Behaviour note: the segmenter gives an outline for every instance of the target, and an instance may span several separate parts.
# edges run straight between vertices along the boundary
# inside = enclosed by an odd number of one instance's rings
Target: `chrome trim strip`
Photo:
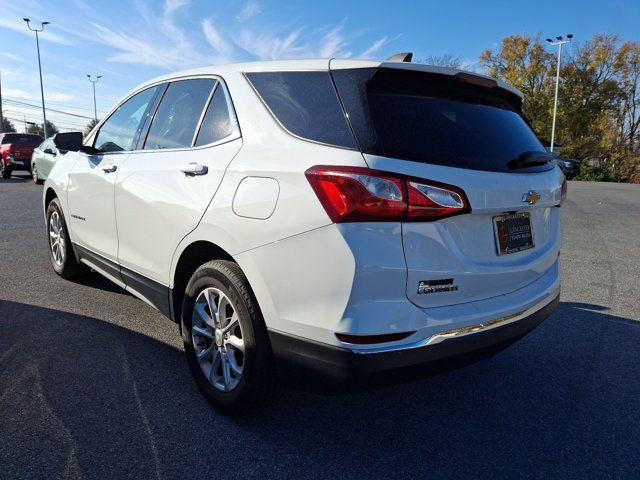
[[[545,307],[555,299],[559,293],[559,289],[555,289],[554,291],[550,292],[546,298],[540,302],[526,309],[516,313],[473,325],[447,330],[410,344],[390,346],[363,350],[350,350],[354,353],[359,354],[370,354],[413,349],[438,344],[450,339],[457,338],[491,330],[523,319],[531,315]]]

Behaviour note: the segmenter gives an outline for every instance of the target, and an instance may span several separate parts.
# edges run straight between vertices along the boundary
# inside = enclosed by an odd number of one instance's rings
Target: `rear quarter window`
[[[263,72],[247,73],[246,76],[260,97],[276,119],[287,131],[300,138],[325,144],[346,148],[357,148],[355,140],[348,126],[331,78],[330,73],[323,71],[311,72]]]

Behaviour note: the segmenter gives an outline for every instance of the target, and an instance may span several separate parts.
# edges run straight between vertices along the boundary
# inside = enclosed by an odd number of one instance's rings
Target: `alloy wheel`
[[[65,259],[65,242],[62,222],[58,211],[53,211],[49,219],[49,241],[53,259],[57,266],[62,266]]]
[[[211,287],[205,289],[198,295],[193,309],[192,322],[192,339],[196,357],[201,368],[206,377],[215,388],[224,392],[229,392],[237,387],[242,377],[245,359],[245,345],[242,330],[236,308],[224,292],[216,288]]]

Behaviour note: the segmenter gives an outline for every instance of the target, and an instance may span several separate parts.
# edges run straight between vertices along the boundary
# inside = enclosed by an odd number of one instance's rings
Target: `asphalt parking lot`
[[[207,404],[190,378],[176,326],[147,305],[94,274],[76,284],[59,279],[51,270],[43,228],[40,187],[17,175],[12,181],[0,181],[0,478],[430,478],[576,478],[640,478],[640,185],[571,182],[564,212],[563,301],[553,316],[523,340],[491,359],[460,370],[385,389],[346,395],[321,395],[292,388],[269,410],[240,419],[224,418]]]

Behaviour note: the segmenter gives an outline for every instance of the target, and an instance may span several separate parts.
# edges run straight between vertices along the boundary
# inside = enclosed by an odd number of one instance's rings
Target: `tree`
[[[30,124],[27,128],[27,133],[31,133],[40,135],[44,137],[43,129],[41,124]],[[48,136],[52,136],[59,131],[57,127],[51,122],[47,119],[47,132]]]
[[[452,54],[445,54],[443,55],[431,55],[426,57],[422,63],[438,66],[445,67],[460,68],[462,65],[462,61],[460,57]]]
[[[3,115],[2,120],[2,125],[0,125],[0,133],[9,132],[16,132],[15,126],[12,123],[12,122]]]
[[[88,136],[93,129],[97,124],[99,121],[100,120],[91,119],[86,125],[83,134],[84,132],[85,137]]]
[[[485,68],[488,75],[505,81],[513,85],[521,91],[524,96],[523,111],[532,124],[537,133],[543,138],[550,138],[551,128],[551,113],[553,94],[553,87],[552,74],[554,67],[554,56],[546,50],[538,37],[534,38],[524,35],[513,35],[503,39],[501,46],[496,52],[490,49],[483,52],[480,57],[481,66]]]
[[[636,42],[621,43],[616,35],[596,35],[587,42],[567,44],[563,50],[556,129],[557,142],[563,145],[562,155],[583,160],[582,170],[585,177],[604,180],[629,181],[640,180],[640,44]],[[541,138],[549,138],[553,111],[556,55],[544,49],[538,38],[515,35],[504,39],[499,51],[486,50],[480,58],[487,74],[505,80],[520,89],[525,97],[523,109]]]
[[[624,144],[627,151],[633,151],[640,141],[640,43],[636,42],[626,42],[619,49],[616,56],[616,67],[620,72],[621,96],[622,107],[618,119],[621,139]]]

